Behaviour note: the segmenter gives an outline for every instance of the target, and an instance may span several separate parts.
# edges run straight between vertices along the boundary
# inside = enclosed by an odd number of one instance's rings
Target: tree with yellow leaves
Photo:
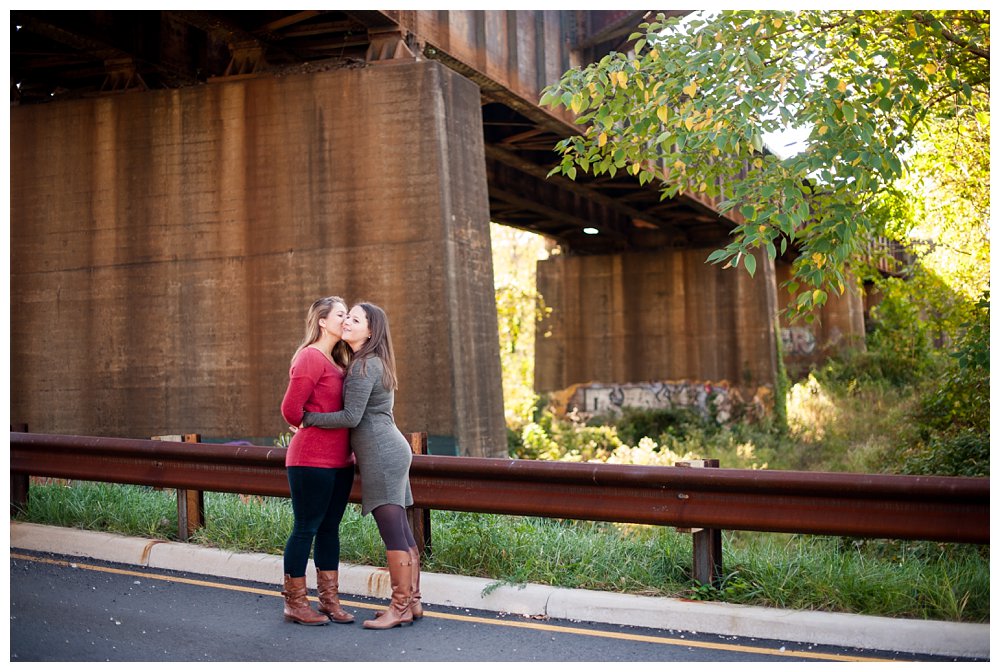
[[[542,93],[541,104],[567,107],[587,130],[556,145],[562,159],[554,170],[575,179],[577,169],[595,174],[629,171],[642,183],[657,182],[667,198],[683,192],[703,193],[720,201],[720,210],[739,222],[727,247],[711,253],[707,261],[756,271],[754,251],[762,249],[772,259],[794,250],[791,309],[805,314],[825,302],[830,292],[844,292],[846,265],[863,262],[873,238],[885,234],[884,201],[908,171],[908,155],[919,133],[948,116],[989,114],[989,12],[984,10],[838,11],[729,11],[650,21],[631,37],[630,53],[613,53],[585,68],[571,70]],[[790,129],[809,131],[803,151],[782,157],[764,147],[767,134]]]

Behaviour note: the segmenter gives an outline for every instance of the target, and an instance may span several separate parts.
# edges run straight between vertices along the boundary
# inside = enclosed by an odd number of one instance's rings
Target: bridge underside
[[[11,101],[23,105],[147,90],[174,89],[241,77],[280,76],[406,60],[410,56],[439,60],[480,86],[490,211],[493,221],[543,234],[559,242],[564,251],[574,255],[706,247],[724,240],[731,226],[704,203],[684,198],[661,201],[657,191],[622,173],[615,177],[545,178],[555,162],[554,144],[577,130],[568,120],[536,106],[538,92],[567,68],[626,45],[626,39],[646,11],[536,12],[407,11],[17,11],[11,13]],[[584,234],[583,228],[597,226],[599,235]],[[570,50],[564,44],[572,37],[577,46]]]

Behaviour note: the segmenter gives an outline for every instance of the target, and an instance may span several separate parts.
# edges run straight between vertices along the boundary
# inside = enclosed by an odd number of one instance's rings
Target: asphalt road
[[[791,643],[567,621],[537,620],[515,615],[425,605],[425,618],[411,626],[384,631],[367,631],[359,625],[382,602],[342,595],[343,606],[358,616],[356,624],[307,627],[283,621],[282,602],[277,586],[57,556],[12,549],[10,559],[10,661],[188,661],[211,662],[236,661],[390,661],[657,662],[718,662],[865,661],[888,660],[939,661],[956,659],[882,652],[850,650]]]

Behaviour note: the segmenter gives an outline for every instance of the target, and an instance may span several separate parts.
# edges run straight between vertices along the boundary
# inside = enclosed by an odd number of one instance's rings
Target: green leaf
[[[755,257],[751,254],[747,254],[744,258],[744,264],[751,277],[753,277],[755,273],[756,267],[756,261]]]
[[[847,123],[854,123],[856,118],[856,113],[854,108],[852,104],[848,102],[845,102],[842,107],[844,118]]]
[[[710,254],[706,260],[706,263],[717,263],[722,260],[729,256],[729,252],[724,249],[719,249],[714,251]]]

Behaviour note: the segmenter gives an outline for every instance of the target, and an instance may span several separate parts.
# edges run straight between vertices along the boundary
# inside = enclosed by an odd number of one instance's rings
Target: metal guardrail
[[[717,531],[722,529],[989,544],[989,478],[978,478],[691,468],[414,455],[410,473],[411,488],[417,508],[661,525]],[[167,487],[190,491],[211,491],[289,497],[283,448],[22,433],[10,432],[12,511],[27,501],[29,475]],[[360,501],[362,482],[356,478],[350,501]],[[411,433],[415,449],[427,436]],[[722,562],[720,549],[712,564]]]

